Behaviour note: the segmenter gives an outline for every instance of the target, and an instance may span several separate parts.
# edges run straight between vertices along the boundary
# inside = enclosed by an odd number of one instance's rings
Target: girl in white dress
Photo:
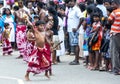
[[[64,56],[65,54],[65,47],[64,43],[65,45],[64,40],[64,36],[63,25],[64,27],[62,16],[64,11],[62,7],[61,6],[59,10],[58,8],[58,14],[59,18],[58,16],[59,23],[58,28],[58,34],[60,42],[62,41],[61,45],[60,43],[60,48],[62,49],[58,50],[57,51],[57,55],[56,53],[57,59],[57,61],[60,62],[59,56]]]

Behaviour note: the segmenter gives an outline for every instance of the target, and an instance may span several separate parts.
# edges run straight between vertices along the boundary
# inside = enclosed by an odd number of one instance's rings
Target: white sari
[[[60,50],[57,50],[56,56],[61,56],[65,55],[65,48],[64,41],[64,37],[63,24],[63,20],[59,17],[58,16],[59,22],[59,24],[60,28],[58,32],[58,34],[60,42],[63,41],[60,45]]]

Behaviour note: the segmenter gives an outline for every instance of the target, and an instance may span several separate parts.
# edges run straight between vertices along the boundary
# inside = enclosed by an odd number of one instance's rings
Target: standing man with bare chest
[[[18,49],[20,53],[20,56],[16,58],[22,58],[24,54],[24,48],[26,40],[26,36],[25,38],[26,34],[26,26],[25,22],[26,24],[26,19],[28,19],[28,13],[26,12],[28,12],[26,7],[24,6],[22,1],[20,0],[19,2],[18,0],[19,10],[15,12],[15,20],[17,25],[16,28],[16,41]]]

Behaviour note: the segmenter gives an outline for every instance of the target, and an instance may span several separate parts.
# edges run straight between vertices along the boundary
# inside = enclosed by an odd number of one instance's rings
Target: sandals
[[[100,66],[99,71],[106,71],[106,68],[105,67],[101,67]]]
[[[79,65],[80,64],[79,61],[73,61],[68,64],[70,65]]]
[[[120,71],[118,72],[116,72],[115,75],[120,75]]]
[[[93,67],[91,70],[95,71],[100,69],[97,67]]]
[[[89,65],[87,68],[87,69],[92,70],[93,68],[93,67]]]

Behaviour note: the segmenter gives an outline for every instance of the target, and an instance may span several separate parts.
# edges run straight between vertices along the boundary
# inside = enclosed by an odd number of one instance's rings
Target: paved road
[[[63,56],[61,57],[62,63],[61,63],[57,65],[53,65],[53,70],[54,76],[51,77],[51,79],[47,79],[44,75],[45,74],[41,74],[39,75],[33,76],[33,74],[30,74],[30,77],[31,81],[27,82],[24,79],[25,72],[27,68],[27,64],[20,59],[15,59],[19,54],[16,50],[13,54],[13,56],[2,56],[2,52],[0,48],[0,84],[120,84],[120,76],[116,76],[112,74],[106,72],[92,71],[87,70],[84,66],[83,67],[82,61],[80,65],[77,65],[73,66],[67,64],[71,61],[72,61],[73,57],[74,56]]]

